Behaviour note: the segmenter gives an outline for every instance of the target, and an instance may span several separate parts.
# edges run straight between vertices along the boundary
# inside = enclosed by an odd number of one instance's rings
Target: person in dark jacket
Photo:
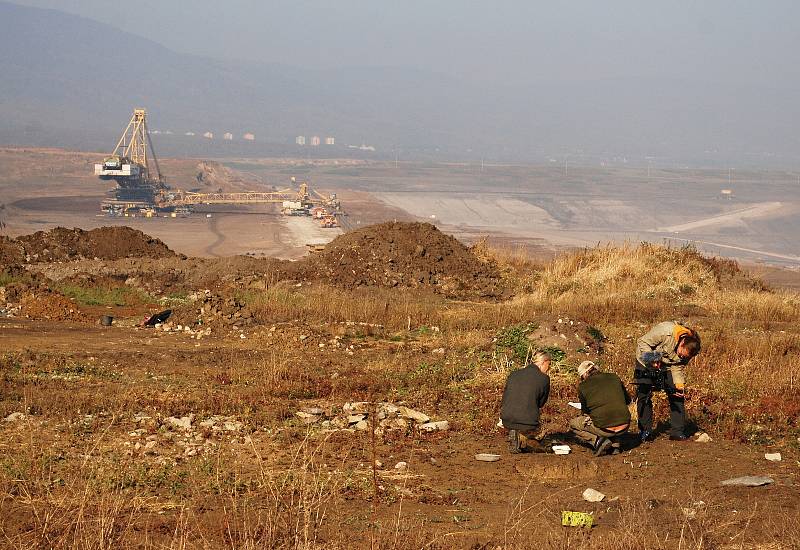
[[[621,380],[616,374],[601,372],[593,362],[585,361],[577,368],[581,381],[578,387],[582,414],[571,420],[570,425],[572,431],[577,437],[591,445],[595,456],[600,456],[609,452],[619,452],[618,437],[628,431],[631,418],[628,404],[632,401]]]
[[[503,396],[501,408],[501,417],[502,425],[509,430],[509,449],[511,453],[530,452],[547,452],[535,438],[540,429],[540,410],[545,404],[549,396],[550,384],[550,379],[547,373],[550,369],[551,359],[550,355],[544,352],[538,352],[533,359],[533,363],[524,368],[511,372],[507,380]]]

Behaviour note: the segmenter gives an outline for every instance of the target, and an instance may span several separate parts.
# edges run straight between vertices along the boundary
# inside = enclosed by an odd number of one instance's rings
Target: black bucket
[[[106,316],[102,316],[100,320],[100,324],[103,326],[112,326],[113,321],[113,317],[108,315],[104,315]]]

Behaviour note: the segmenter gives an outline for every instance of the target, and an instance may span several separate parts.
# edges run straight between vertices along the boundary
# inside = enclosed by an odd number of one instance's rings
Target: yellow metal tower
[[[155,181],[162,182],[163,180],[158,163],[150,137],[147,125],[146,109],[135,109],[133,114],[111,155],[107,161],[120,160],[121,164],[128,163],[140,166],[141,178],[146,181],[152,180],[149,160],[152,159],[155,170]]]

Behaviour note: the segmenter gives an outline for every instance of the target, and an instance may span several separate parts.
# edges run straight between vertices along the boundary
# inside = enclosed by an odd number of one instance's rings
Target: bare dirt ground
[[[595,249],[558,256],[546,262],[481,244],[471,249],[427,224],[388,223],[346,233],[317,255],[297,262],[247,257],[187,258],[171,254],[143,235],[130,250],[139,257],[115,257],[116,248],[79,233],[83,259],[39,257],[9,262],[0,271],[0,534],[7,547],[208,548],[227,547],[314,548],[795,548],[799,546],[800,404],[795,355],[800,343],[800,302],[794,292],[770,290],[731,263],[682,250],[649,246]],[[576,396],[576,364],[588,357],[628,381],[635,339],[656,319],[683,317],[703,334],[703,352],[691,364],[688,409],[691,431],[710,434],[712,442],[669,442],[661,422],[657,441],[640,446],[632,433],[620,455],[595,458],[565,431]],[[569,443],[571,455],[510,455],[496,423],[504,382],[510,370],[521,366],[531,349],[549,350],[556,357],[550,399],[543,413],[545,443]],[[561,511],[591,512],[596,525],[591,530],[561,526]],[[768,476],[772,482],[762,487],[725,487],[720,481],[744,475]],[[75,233],[58,231],[31,240],[59,252],[59,237],[75,244]],[[142,319],[170,307],[173,315],[155,327],[142,327]],[[136,233],[104,230],[98,234],[132,243]],[[409,408],[443,425],[430,426],[393,406]],[[587,502],[581,495],[589,487],[607,495],[600,503]],[[657,419],[667,418],[665,398],[655,397]],[[476,453],[497,453],[498,462],[477,462]],[[652,277],[652,264],[662,265],[669,278]],[[115,318],[110,328],[97,324],[104,314]],[[781,453],[780,462],[767,461],[765,453]]]
[[[550,440],[572,444],[572,455],[508,455],[499,429],[474,430],[467,412],[413,400],[408,404],[451,423],[450,431],[438,434],[386,433],[373,444],[366,431],[327,432],[302,426],[293,413],[309,406],[340,411],[348,393],[353,399],[367,396],[348,384],[330,396],[313,398],[319,390],[256,401],[253,410],[237,405],[262,385],[266,364],[303,372],[312,364],[325,367],[312,384],[325,386],[343,378],[365,379],[372,365],[389,355],[404,363],[425,362],[437,345],[445,344],[448,355],[464,353],[437,337],[414,337],[404,351],[388,340],[372,337],[357,343],[352,358],[336,346],[318,347],[333,338],[329,328],[291,323],[273,329],[245,329],[246,340],[217,333],[199,342],[187,335],[132,328],[106,328],[0,319],[0,342],[6,357],[31,357],[31,350],[46,350],[50,358],[6,367],[5,392],[21,391],[28,416],[2,423],[4,464],[18,473],[3,485],[29,496],[4,498],[2,534],[12,546],[37,543],[60,547],[64,517],[76,522],[80,499],[70,504],[67,495],[86,490],[84,517],[108,522],[107,536],[116,546],[165,547],[179,540],[209,548],[261,540],[256,525],[279,527],[280,518],[268,519],[274,498],[296,494],[299,501],[286,503],[292,535],[283,545],[305,536],[318,547],[368,547],[373,537],[381,548],[529,547],[726,548],[795,548],[798,543],[798,452],[784,449],[781,463],[765,462],[762,446],[746,447],[715,435],[712,443],[672,443],[663,438],[639,448],[630,440],[623,454],[595,459],[552,422]],[[560,526],[562,510],[592,512],[597,526],[590,531]],[[767,487],[733,488],[718,485],[724,479],[753,474],[770,476],[775,482]],[[575,396],[558,394],[544,414],[570,414],[565,402]],[[607,495],[602,503],[586,503],[581,495],[588,486]],[[166,418],[194,415],[189,429],[171,427]],[[38,466],[25,462],[37,454],[51,463],[43,480]],[[484,452],[501,454],[500,462],[480,463],[473,456]],[[49,393],[49,400],[17,384],[24,379]],[[109,487],[104,504],[95,500],[93,487]],[[288,481],[281,474],[292,470],[307,477]],[[3,403],[4,416],[15,411],[8,398]],[[37,518],[54,513],[49,526]],[[71,404],[59,401],[68,391]],[[42,482],[55,485],[42,493]]]
[[[0,204],[5,204],[3,218],[7,226],[3,233],[12,236],[58,227],[78,227],[89,229],[112,225],[124,225],[145,231],[163,240],[173,249],[189,255],[213,257],[243,254],[297,259],[307,252],[306,244],[327,243],[340,232],[335,229],[322,230],[313,220],[285,220],[275,206],[199,208],[194,216],[174,218],[110,218],[99,214],[99,204],[112,186],[93,177],[93,164],[102,159],[103,153],[77,153],[53,150],[2,148],[0,152]],[[186,190],[211,192],[220,191],[264,190],[289,186],[287,175],[268,184],[255,174],[230,169],[217,162],[192,159],[163,159],[160,164],[169,184]]]

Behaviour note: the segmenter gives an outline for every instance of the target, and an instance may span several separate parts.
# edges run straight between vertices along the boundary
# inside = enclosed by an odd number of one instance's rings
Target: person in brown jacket
[[[693,357],[700,352],[701,344],[697,332],[675,321],[666,321],[656,325],[637,341],[635,369],[633,382],[637,385],[637,408],[639,433],[642,442],[651,439],[653,414],[652,399],[653,391],[665,391],[669,402],[671,431],[670,440],[683,441],[689,439],[685,432],[685,367]]]

